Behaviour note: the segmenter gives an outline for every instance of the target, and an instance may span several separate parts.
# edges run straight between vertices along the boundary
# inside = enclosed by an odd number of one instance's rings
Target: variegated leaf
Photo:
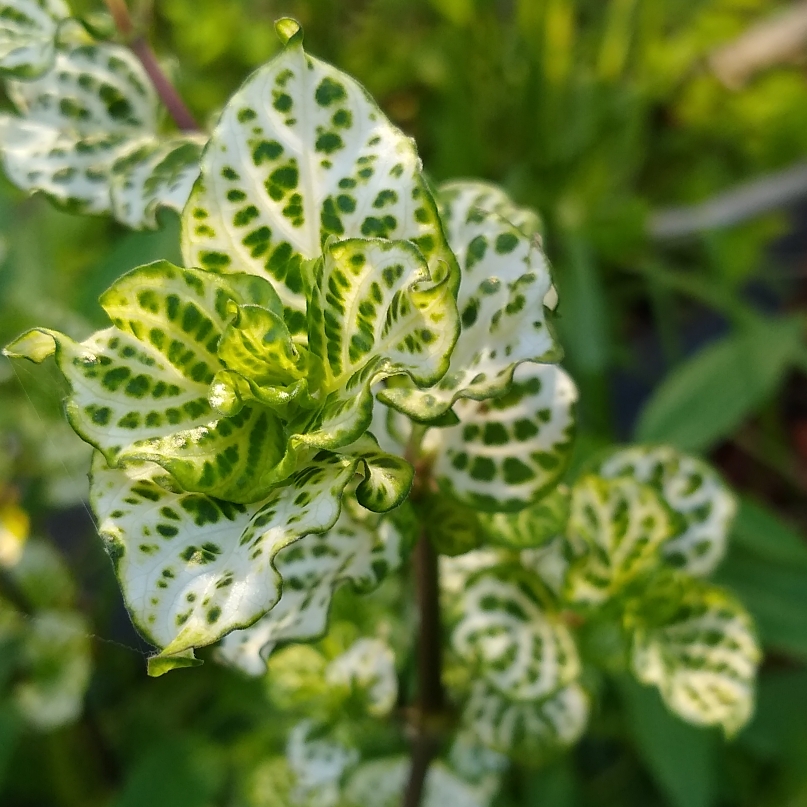
[[[281,579],[275,568],[275,557],[281,550],[309,533],[323,533],[331,528],[339,516],[342,492],[355,473],[357,462],[324,453],[317,460],[293,474],[286,485],[275,488],[267,498],[248,507],[194,493],[176,492],[163,486],[159,468],[152,465],[134,466],[123,471],[108,468],[99,454],[95,457],[90,498],[99,523],[99,530],[115,566],[132,619],[144,637],[162,649],[159,664],[183,659],[182,653],[215,641],[231,630],[248,626],[265,614],[280,599]],[[319,544],[327,552],[334,552],[327,539]]]
[[[279,553],[275,564],[283,582],[283,592],[279,602],[259,621],[247,629],[233,632],[226,637],[218,651],[221,660],[251,675],[261,675],[266,669],[266,660],[279,641],[307,641],[321,636],[326,629],[328,613],[333,592],[338,585],[349,582],[363,590],[371,589],[389,572],[397,569],[412,540],[411,527],[401,514],[395,513],[380,517],[374,516],[346,498],[339,519],[328,532],[320,535],[310,535]]]
[[[389,757],[363,763],[351,774],[344,789],[344,807],[397,807],[401,804],[408,778],[411,761],[406,757]],[[486,777],[481,783],[473,784],[464,780],[446,764],[438,760],[431,764],[426,775],[421,807],[489,807],[498,788],[498,777]]]
[[[605,477],[629,476],[654,487],[671,509],[681,517],[680,526],[661,549],[664,557],[676,567],[694,575],[708,575],[715,569],[724,555],[729,532],[736,510],[736,499],[716,471],[703,461],[666,446],[634,446],[616,452],[600,465],[598,473]]]
[[[540,217],[533,209],[517,206],[500,186],[480,180],[454,180],[443,183],[439,188],[437,200],[441,215],[445,225],[450,245],[458,252],[457,246],[471,241],[467,233],[468,228],[474,224],[480,224],[483,216],[493,214],[510,223],[530,239],[540,239],[542,224]]]
[[[634,629],[632,653],[632,669],[640,681],[657,687],[668,707],[683,719],[696,725],[707,726],[719,725],[731,737],[749,720],[753,710],[756,671],[762,656],[750,617],[740,603],[720,589],[692,580],[671,616],[661,625],[644,625],[640,622]]]
[[[486,540],[495,545],[517,550],[539,547],[546,544],[554,538],[565,533],[569,515],[571,496],[569,488],[563,484],[536,503],[515,513],[479,513],[477,517],[482,532]]]
[[[199,174],[200,157],[206,138],[199,134],[186,134],[165,139],[150,137],[132,145],[113,165],[111,183],[111,203],[115,218],[130,228],[157,228],[157,211],[162,208],[168,208],[181,213],[190,195],[193,186]]]
[[[221,365],[216,350],[229,321],[229,304],[259,299],[269,305],[277,299],[268,283],[249,275],[222,276],[174,267],[162,261],[129,272],[103,294],[100,302],[116,326],[99,332],[80,344],[59,333],[42,329],[26,333],[6,349],[7,354],[40,362],[53,353],[72,390],[67,405],[68,418],[79,435],[102,452],[110,465],[134,461],[154,461],[174,475],[182,487],[240,501],[257,500],[268,488],[259,471],[270,475],[287,454],[284,434],[273,413],[260,407],[246,407],[231,418],[220,418],[208,404],[208,389]],[[281,474],[286,476],[294,466],[290,458]]]
[[[545,316],[543,301],[551,285],[549,270],[538,241],[529,237],[496,211],[515,209],[504,194],[484,184],[472,182],[456,182],[442,186],[439,198],[450,244],[461,266],[461,281],[458,298],[462,329],[447,372],[435,386],[427,390],[417,390],[410,385],[389,387],[379,393],[379,399],[418,420],[426,422],[445,413],[458,398],[487,399],[500,395],[509,387],[515,368],[524,361],[545,362],[560,359],[560,352]]]
[[[565,470],[570,456],[575,423],[576,387],[567,374],[558,366],[525,364],[517,368],[511,389],[499,398],[478,402],[469,399],[458,401],[454,408],[460,420],[460,425],[433,430],[429,437],[428,449],[435,452],[433,473],[441,487],[457,499],[478,509],[490,511],[517,511],[530,505],[555,485]]]
[[[74,721],[80,716],[91,673],[90,628],[83,616],[71,611],[41,611],[27,622],[23,635],[17,675],[18,681],[13,690],[15,705],[27,722],[40,731],[49,731]]]
[[[576,646],[569,630],[559,619],[548,612],[527,583],[519,578],[508,579],[486,573],[473,581],[463,594],[457,606],[459,617],[451,635],[451,644],[455,651],[465,662],[476,666],[480,676],[507,698],[515,700],[539,700],[564,687],[579,676],[580,664]]]
[[[0,75],[24,79],[35,78],[50,67],[55,57],[55,42],[61,23],[70,16],[70,10],[63,0],[1,0],[0,5]]]
[[[294,804],[306,807],[337,807],[340,800],[340,783],[347,770],[355,766],[359,759],[357,750],[343,745],[333,740],[314,736],[317,727],[312,721],[306,720],[294,727],[289,736],[286,751],[286,757],[295,779],[295,786],[291,794]]]
[[[3,115],[0,119],[3,164],[10,180],[23,190],[44,192],[54,201],[71,212],[104,213],[111,208],[110,187],[113,164],[131,148],[133,140],[152,135],[157,129],[157,100],[154,90],[137,59],[128,49],[107,44],[72,46],[58,52],[52,68],[34,81],[9,81],[7,90],[21,117]]]
[[[371,424],[373,405],[371,385],[388,376],[405,373],[420,385],[433,383],[445,372],[458,332],[456,304],[446,279],[432,283],[424,258],[412,244],[378,239],[350,239],[326,245],[324,259],[317,264],[308,309],[308,342],[310,369],[309,385],[318,390],[325,404],[301,432],[303,444],[319,448],[338,448],[356,440]]]
[[[0,151],[8,178],[22,190],[43,192],[68,211],[94,214],[111,212],[119,221],[133,228],[157,227],[156,211],[165,206],[181,212],[198,174],[203,136],[191,134],[162,139],[157,135],[158,101],[153,87],[141,64],[129,49],[106,43],[80,44],[73,42],[58,49],[52,67],[33,81],[8,81],[8,93],[17,108],[19,115],[0,114]]]
[[[470,697],[463,711],[462,720],[465,729],[478,741],[487,747],[507,755],[534,764],[571,745],[580,738],[588,721],[589,705],[588,697],[579,683],[573,682],[541,700],[513,701],[504,696],[486,682],[480,680],[475,683]]]
[[[285,304],[289,328],[295,334],[305,332],[305,301],[302,262],[320,257],[328,236],[403,239],[413,241],[424,255],[436,281],[451,273],[454,292],[458,281],[455,259],[445,241],[436,206],[422,178],[414,143],[391,125],[358,82],[302,51],[302,33],[294,22],[284,19],[277,27],[287,44],[281,53],[251,76],[227,104],[202,160],[202,176],[186,209],[183,230],[183,251],[186,263],[218,271],[248,271],[271,278]]]
[[[331,686],[360,691],[366,693],[369,713],[376,716],[386,715],[395,705],[398,693],[398,683],[394,654],[390,646],[380,639],[360,638],[343,653],[332,660],[325,669],[325,681]]]
[[[569,543],[583,555],[572,563],[567,580],[566,595],[572,602],[593,605],[601,604],[621,591],[630,583],[660,564],[660,548],[672,533],[674,527],[670,512],[656,492],[650,487],[623,476],[609,481],[596,476],[586,476],[577,482],[572,491],[571,509],[567,532]]]

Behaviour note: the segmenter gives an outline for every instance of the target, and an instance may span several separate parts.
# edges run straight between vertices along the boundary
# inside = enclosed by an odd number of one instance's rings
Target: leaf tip
[[[194,655],[193,648],[176,654],[163,655],[163,653],[149,657],[147,661],[147,672],[150,677],[159,677],[172,670],[176,669],[199,666],[203,664],[202,659],[197,659]]]
[[[294,19],[289,17],[284,17],[275,22],[275,29],[277,34],[284,46],[302,43],[303,33],[300,23]]]
[[[9,358],[24,358],[38,364],[54,354],[56,347],[56,337],[47,330],[34,328],[24,333],[3,348],[2,353]]]

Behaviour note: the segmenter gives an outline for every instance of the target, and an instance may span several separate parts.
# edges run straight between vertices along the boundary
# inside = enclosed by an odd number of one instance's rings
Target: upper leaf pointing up
[[[427,259],[433,276],[448,269],[456,276],[456,262],[446,243],[433,199],[420,175],[420,163],[412,141],[391,125],[360,85],[336,69],[304,54],[301,34],[290,20],[282,20],[277,27],[287,45],[281,54],[257,71],[229,101],[202,159],[202,176],[184,213],[183,250],[186,263],[217,271],[247,271],[270,276],[287,308],[287,323],[294,334],[304,331],[305,302],[301,261],[318,258],[329,235],[413,240]]]

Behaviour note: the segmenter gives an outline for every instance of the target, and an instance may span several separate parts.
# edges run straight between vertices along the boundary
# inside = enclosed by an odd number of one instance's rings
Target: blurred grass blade
[[[710,807],[714,800],[714,734],[690,726],[673,716],[666,708],[655,690],[641,686],[626,678],[620,679],[619,687],[628,715],[629,727],[634,739],[637,752],[646,764],[650,774],[672,807]]]
[[[665,442],[687,451],[706,451],[731,433],[775,393],[787,369],[802,346],[803,324],[799,317],[785,317],[758,321],[745,329],[712,343],[673,370],[657,388],[640,415],[636,431],[636,439],[645,442]]]

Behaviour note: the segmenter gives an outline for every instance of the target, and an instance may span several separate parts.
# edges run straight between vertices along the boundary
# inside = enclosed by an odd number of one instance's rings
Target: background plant
[[[701,445],[688,444],[688,440],[717,439],[731,429],[746,412],[759,405],[782,376],[782,372],[789,362],[798,361],[799,330],[797,321],[793,320],[792,322],[758,322],[758,318],[748,316],[742,306],[738,306],[730,293],[727,295],[716,293],[712,287],[706,289],[696,284],[681,285],[681,278],[677,276],[673,279],[663,272],[658,273],[662,279],[679,284],[675,287],[685,289],[687,293],[697,293],[721,311],[729,312],[733,321],[736,322],[741,338],[732,340],[715,353],[715,357],[700,372],[690,371],[688,374],[684,374],[684,387],[687,392],[678,411],[685,413],[678,420],[662,421],[660,428],[680,429],[684,427],[691,431],[694,423],[696,438],[675,432],[653,434],[651,429],[648,434],[659,439],[674,439],[683,448],[701,448]],[[730,559],[727,571],[721,574],[734,574],[733,582],[744,592],[750,605],[754,605],[754,591],[765,592],[765,598],[756,595],[759,609],[760,626],[762,627],[763,638],[790,654],[798,653],[799,642],[802,641],[798,611],[791,599],[786,608],[780,604],[788,594],[788,591],[798,591],[797,572],[793,569],[794,558],[798,557],[797,543],[788,543],[784,536],[781,543],[776,544],[776,548],[772,549],[769,537],[765,542],[753,540],[757,536],[786,535],[769,522],[768,515],[753,504],[743,505],[740,516],[739,537],[742,539],[746,551],[752,554],[749,557],[743,558],[741,551],[739,556],[736,555],[739,550],[735,550],[735,557],[739,557],[739,561]],[[595,327],[598,318],[588,316],[575,316],[570,306],[574,304],[568,288],[566,290],[563,289],[563,279],[565,273],[567,277],[573,277],[575,270],[567,271],[567,254],[576,256],[578,266],[581,262],[580,256],[595,254],[599,259],[587,276],[591,277],[591,271],[601,272],[602,270],[610,277],[614,270],[620,270],[618,264],[630,264],[631,267],[644,262],[644,259],[638,259],[625,246],[627,238],[613,252],[608,251],[608,245],[597,235],[596,227],[585,224],[585,233],[568,249],[556,249],[553,253],[550,245],[550,252],[558,265],[556,275],[566,313],[561,321],[562,327],[565,321],[574,325],[571,330],[576,333],[584,327]],[[746,381],[747,379],[740,375],[741,382],[734,388],[744,392],[749,389],[753,391],[753,395],[745,396],[745,395],[732,394],[728,398],[734,405],[740,399],[746,409],[738,414],[736,407],[718,406],[708,409],[698,406],[691,406],[691,391],[693,385],[698,389],[698,384],[706,385],[701,394],[708,396],[713,395],[713,389],[733,389],[726,384],[726,370],[723,370],[724,375],[719,376],[724,383],[710,387],[707,382],[713,380],[714,378],[719,377],[714,368],[734,368],[735,373],[747,369],[747,365],[738,363],[736,356],[739,354],[744,357],[748,356],[747,346],[764,346],[765,344],[775,345],[782,350],[774,356],[778,360],[770,361],[771,355],[760,349],[760,366],[764,366],[766,368],[766,372],[759,373],[761,383],[758,387],[741,381]],[[498,51],[495,51],[495,43],[488,36],[491,20],[501,20],[493,29],[498,30],[498,25],[504,27],[511,25],[512,18],[506,15],[499,17],[483,10],[476,16],[465,16],[465,20],[462,18],[462,11],[453,11],[449,13],[454,15],[450,24],[438,21],[442,18],[436,15],[425,14],[423,21],[413,28],[415,39],[422,28],[429,30],[432,27],[436,37],[442,37],[449,42],[452,31],[463,31],[455,36],[456,48],[461,38],[464,47],[466,44],[468,30],[485,30],[485,35],[478,38],[480,47],[489,41],[491,44],[488,46],[489,51],[493,51],[487,64],[496,63]],[[630,282],[604,284],[606,295],[617,295],[612,304],[609,297],[600,297],[598,294],[588,295],[590,302],[593,297],[596,300],[609,299],[609,305],[604,309],[612,314],[613,321],[615,324],[617,339],[619,339],[620,329],[625,327],[622,323],[631,323],[632,327],[641,327],[643,316],[641,304],[644,292],[641,287]],[[658,149],[647,149],[653,155],[649,159],[652,164],[641,173],[640,195],[643,199],[655,203],[668,203],[677,199],[687,199],[686,190],[670,190],[669,183],[673,181],[669,180],[667,185],[656,184],[654,191],[652,185],[659,182],[659,176],[665,172],[652,166],[664,167],[674,165],[674,161],[670,159],[670,153]],[[507,114],[508,126],[496,126],[496,113],[490,112],[501,106],[505,99],[520,98],[519,92],[501,93],[501,85],[497,81],[487,85],[491,87],[488,96],[489,104],[481,103],[473,105],[474,113],[486,118],[500,139],[503,133],[510,135],[510,133],[514,133],[522,126],[525,139],[527,135],[533,139],[536,127],[533,125],[528,128],[527,123],[531,120],[521,115]],[[428,132],[416,132],[422,151],[426,157],[429,167],[439,179],[455,173],[480,174],[500,178],[502,169],[496,170],[488,157],[488,162],[482,160],[475,162],[470,159],[461,165],[461,170],[454,171],[450,163],[441,163],[437,153],[430,144],[439,142],[437,138],[430,137]],[[574,74],[571,68],[568,68],[567,76],[576,76],[569,79],[569,84],[583,85],[590,80],[587,65],[584,55],[587,53],[597,53],[601,20],[593,16],[582,8],[577,10],[581,32],[589,31],[588,42],[592,43],[590,46],[584,43],[587,42],[581,33],[580,44],[574,48],[575,59],[569,58],[567,63],[580,66],[579,75]],[[576,17],[572,7],[557,4],[557,8],[548,6],[535,19],[528,19],[527,12],[522,12],[518,17],[519,24],[532,34],[543,29],[544,24],[554,26],[551,44],[557,46],[559,41],[563,41],[563,37],[557,34],[570,31],[568,22]],[[354,70],[364,82],[372,85],[373,83],[382,81],[384,71],[379,69],[386,61],[397,58],[384,48],[373,51],[367,58],[374,70],[361,72],[351,67],[350,58],[357,58],[355,55],[340,59],[335,56],[335,50],[329,52],[328,47],[342,47],[337,42],[344,43],[356,41],[335,36],[334,45],[328,46],[324,37],[321,37],[324,46],[315,50],[341,65]],[[731,169],[724,172],[725,180],[721,180],[720,178],[712,179],[713,184],[707,190],[722,187],[726,180],[751,173],[756,170],[776,166],[772,160],[766,160],[761,152],[752,156],[746,153],[752,150],[748,145],[749,138],[735,136],[737,153],[745,150],[746,157],[741,154],[732,158]],[[667,758],[672,756],[673,758],[677,757],[673,755],[658,754],[655,758],[652,751],[646,752],[651,759],[651,768],[660,781],[667,783],[667,787],[671,788],[675,792],[675,788],[683,786],[679,782],[685,782],[689,787],[700,787],[700,790],[697,791],[700,795],[694,798],[708,798],[708,771],[699,778],[690,764],[686,769],[690,771],[690,775],[686,777],[677,777],[669,774],[669,770],[666,773],[663,765],[668,764]],[[579,215],[579,206],[576,212],[574,204],[569,208],[552,199],[540,205],[547,224],[548,243],[551,245],[552,238],[571,225],[580,229],[580,225],[575,216]],[[422,120],[425,122],[433,121],[430,125],[438,125],[440,121],[445,121],[452,114],[455,116],[455,131],[463,134],[462,144],[475,142],[473,138],[467,138],[467,132],[474,130],[468,126],[467,114],[464,103],[461,103],[458,97],[453,113],[451,104],[435,105],[428,116],[423,115]],[[125,264],[116,269],[109,269],[105,279],[97,280],[98,275],[93,276],[93,282],[98,284],[90,290],[84,304],[84,311],[87,316],[96,316],[93,299],[121,271],[151,257],[164,257],[169,255],[169,246],[156,249],[141,259],[126,259]],[[771,475],[768,473],[759,474],[759,477],[762,479],[762,488],[757,487],[757,492],[770,495],[770,487],[773,484],[775,497],[780,503],[793,494],[787,486],[793,481],[792,460],[785,462],[774,461],[782,478],[791,481],[778,483],[778,487],[770,481]],[[776,430],[769,427],[776,418],[763,418],[759,427],[753,426],[749,436],[748,429],[739,437],[744,451],[752,451],[760,445],[759,441],[764,441],[771,437],[773,446],[780,438],[776,437]],[[709,250],[704,250],[704,253],[688,249],[679,258],[687,263],[712,261],[715,267],[725,266],[732,261],[725,251],[721,253],[719,244],[716,247],[710,247],[714,252],[711,257],[703,257]],[[403,13],[395,10],[393,5],[379,11],[379,18],[370,15],[364,17],[366,28],[360,31],[355,36],[364,36],[368,38],[360,40],[369,43],[374,41],[374,37],[372,35],[372,19],[379,19],[379,27],[395,22],[395,15]],[[596,441],[607,439],[608,426],[603,423],[597,423],[595,418],[606,410],[600,405],[593,405],[587,419],[585,422],[585,433],[589,437],[596,436]],[[574,371],[580,385],[583,387],[582,405],[586,407],[586,401],[593,399],[591,394],[586,391],[587,377],[591,377],[591,387],[595,391],[599,388],[602,389],[601,379],[607,373],[606,369],[591,373]],[[509,166],[517,164],[521,154],[538,154],[538,160],[549,160],[548,154],[553,154],[549,151],[536,145],[534,151],[532,145],[522,150],[513,149],[509,157],[515,157],[501,160]],[[323,32],[335,20],[328,18],[328,8],[318,8],[316,17],[307,26],[307,34],[310,42],[312,37],[317,36],[318,25],[322,25]],[[517,191],[516,195],[522,201],[534,203],[542,198],[537,195],[536,191],[529,189],[529,183],[520,185],[514,175],[509,181],[510,188]],[[550,174],[538,175],[544,193],[551,188],[551,193],[568,182],[565,178],[570,170],[562,166],[558,168],[557,176],[561,177],[561,182],[552,175],[553,182],[546,179]],[[723,103],[728,96],[708,75],[695,75],[690,77],[692,83],[684,82],[683,85],[686,88],[698,83],[708,86],[711,81],[713,98],[722,99]],[[689,181],[694,181],[694,177],[699,177],[698,182],[705,182],[705,177],[710,175],[708,170],[704,173],[702,164],[693,166],[692,172],[670,171],[676,182],[685,183],[689,177]],[[579,151],[572,156],[566,164],[580,167],[580,174],[588,177],[588,182],[593,183],[597,172],[581,159]],[[787,125],[788,115],[777,115],[776,112],[771,112],[770,119],[777,121],[777,125],[770,123],[763,131],[777,132],[771,135],[772,139],[779,136],[781,142],[783,128]],[[708,16],[714,9],[705,9],[697,19],[708,29],[715,31],[714,41],[726,37],[729,32],[727,28],[722,28],[720,33],[717,32],[718,26],[713,24]],[[740,29],[749,20],[739,11],[733,19],[730,12],[718,11],[723,25],[731,23],[735,27],[730,33]],[[45,321],[58,326],[59,324],[49,311],[46,319],[40,314],[25,320],[12,329],[10,326],[8,336],[11,337],[22,328],[23,326]],[[403,49],[405,68],[400,68],[399,82],[411,82],[411,76],[420,74],[411,69],[412,50]],[[702,158],[711,165],[714,161],[713,152],[699,151],[695,146],[686,145],[683,141],[678,146],[688,163],[692,161],[692,154],[700,154],[700,153],[710,155]],[[748,231],[731,234],[737,245],[738,254],[748,257]],[[647,715],[654,715],[652,704],[643,704],[642,708],[636,707],[635,710],[628,710],[627,715],[636,714],[636,726],[640,726],[642,719],[647,720]],[[241,71],[235,70],[231,81],[227,86],[223,86],[220,97],[213,103],[224,101],[231,88],[239,83],[240,77],[242,75]],[[592,339],[589,334],[586,338],[580,337],[581,349],[584,351],[593,347],[601,347],[605,343],[602,339]],[[772,149],[771,154],[782,160],[798,154],[797,139],[792,151]],[[697,127],[691,127],[688,131],[693,143],[709,142],[706,132],[698,133]],[[604,193],[604,207],[605,218],[613,213],[615,194]],[[576,336],[565,333],[563,335],[571,363],[575,362],[573,341]],[[35,451],[30,454],[22,454],[20,460],[31,468],[34,457],[39,462],[41,461],[43,464],[47,458],[40,458]],[[678,103],[678,88],[673,91],[669,85],[661,90],[659,96],[654,97],[668,99],[674,97]],[[630,752],[623,752],[617,759],[629,761],[620,763],[628,771],[631,765],[635,765],[635,757],[631,756]],[[421,98],[425,95],[428,103],[428,92],[436,93],[435,97],[439,98],[439,82],[436,90],[424,90],[423,87],[417,86],[414,95]],[[534,64],[535,53],[540,53],[541,43],[539,41],[526,60],[522,60],[521,64]],[[25,374],[26,388],[33,394],[36,393],[36,379]],[[721,125],[718,132],[709,136],[730,140],[729,129]],[[193,58],[188,59],[187,71],[185,57],[183,57],[183,75],[193,76]],[[631,237],[635,242],[644,242],[640,227],[634,224]],[[768,572],[767,584],[763,581],[759,553],[766,559]],[[130,250],[132,244],[150,244],[153,243],[148,237],[135,236],[135,241],[129,241],[127,245]],[[775,571],[777,564],[781,564],[786,557],[790,564],[788,575]],[[700,413],[704,419],[713,418],[717,423],[709,424],[708,422],[705,427],[693,416],[693,411]],[[770,228],[760,232],[754,237],[761,245],[770,236]],[[608,363],[616,360],[621,362],[628,353],[609,355],[603,366],[608,366]],[[572,219],[560,221],[560,217],[552,211],[571,210]],[[759,97],[765,98],[769,104],[773,94],[768,90],[756,88],[756,91],[759,93]],[[753,463],[749,469],[747,461],[740,463],[739,466],[744,474],[753,476]],[[197,110],[204,111],[205,104],[194,98],[192,93],[187,94]],[[108,226],[100,222],[98,224],[83,224],[83,227],[96,228],[95,236]],[[665,101],[648,101],[645,110],[653,109],[653,104],[663,104],[669,108],[673,102]],[[799,678],[791,676],[780,677],[774,676],[777,679],[777,686],[784,686],[779,681],[792,681],[797,682]],[[638,787],[641,791],[643,779],[627,777],[633,787]],[[603,122],[603,131],[623,131],[622,127],[615,128],[606,121]],[[551,126],[540,127],[540,131],[548,133],[544,136],[549,137],[558,129]],[[456,155],[463,152],[447,147],[447,159],[456,159]],[[71,219],[71,237],[79,237],[80,233],[76,230],[76,222],[80,220]],[[439,46],[434,49],[439,53],[451,52],[446,46],[446,41],[439,42]],[[485,86],[484,82],[472,82],[473,92],[482,92],[480,88]],[[593,104],[580,102],[580,109],[589,114]],[[790,109],[792,101],[788,96],[781,101],[783,109]],[[523,80],[534,81],[535,73],[532,68],[527,73],[522,72],[521,76],[523,77],[525,74],[528,78]],[[78,337],[84,336],[87,331],[75,326],[72,331]],[[300,9],[291,9],[308,23],[308,20],[305,19],[305,8],[301,7]],[[584,291],[590,291],[591,283],[588,279],[579,284]],[[761,453],[769,462],[776,453],[768,450]],[[627,231],[621,227],[605,226],[607,232],[615,232],[615,231]],[[558,140],[563,140],[566,146],[571,138],[558,132]],[[633,188],[638,181],[633,176],[624,181]],[[228,24],[239,28],[236,12]],[[509,80],[518,82],[519,74],[516,72],[508,74]],[[713,108],[704,107],[704,115],[714,117]],[[617,737],[620,729],[612,728],[610,735],[606,731],[606,736]],[[660,257],[657,247],[653,247],[653,256],[654,256],[653,264]],[[664,734],[655,730],[650,737],[657,740]],[[602,138],[598,138],[596,129],[590,132],[594,143]],[[606,164],[614,166],[614,165],[623,165],[623,161],[606,161]],[[662,303],[656,310],[663,312],[671,309]],[[755,266],[755,262],[749,258],[746,272]],[[619,85],[630,88],[633,77]],[[103,252],[101,239],[95,247],[99,254]],[[691,21],[685,29],[689,37],[693,28]],[[505,155],[509,150],[495,150],[494,155]],[[738,460],[735,458],[731,467],[736,473]],[[758,483],[746,481],[746,487],[756,487]],[[755,132],[759,121],[748,124]],[[684,306],[683,311],[691,317],[691,308]],[[76,294],[85,290],[73,284]],[[40,402],[39,411],[44,412],[46,403]],[[591,92],[591,96],[603,96],[603,92]],[[668,400],[671,398],[672,404],[676,403],[676,396],[666,396]],[[704,37],[704,50],[709,43],[709,37]],[[607,692],[602,701],[606,705],[609,702]],[[655,53],[663,52],[660,50],[658,43],[655,43]],[[663,130],[661,134],[669,138],[669,130]],[[753,94],[754,86],[743,96],[747,98],[749,93]],[[191,30],[193,26],[180,27],[180,30]],[[370,86],[377,94],[380,86]],[[692,190],[692,199],[696,194],[704,191]],[[181,775],[182,765],[174,765]],[[191,48],[198,57],[199,49],[194,47]],[[639,118],[647,112],[642,111],[636,113]],[[635,219],[641,221],[641,214],[635,214]],[[787,74],[787,70],[776,73],[774,75]],[[395,86],[394,78],[388,79],[391,81],[390,86]],[[678,749],[687,743],[676,743]],[[739,752],[735,749],[732,754],[743,753],[741,747]],[[223,24],[219,21],[219,29],[224,30]],[[762,442],[761,444],[769,448],[770,443]],[[480,137],[476,142],[488,142]],[[643,742],[642,747],[654,747]],[[339,31],[338,25],[329,30]],[[385,96],[384,88],[381,87],[381,96]],[[736,287],[736,282],[734,286],[729,287],[729,293]],[[264,53],[256,61],[263,61]],[[795,346],[795,353],[787,346]],[[641,732],[643,730],[639,727],[632,730]],[[745,569],[753,570],[751,574],[746,573]],[[775,592],[774,600],[771,599],[771,592]],[[434,87],[434,84],[426,84],[426,87]],[[656,299],[651,293],[648,299]],[[173,51],[182,49],[172,46]],[[243,48],[239,52],[240,55],[246,51]],[[584,216],[584,221],[588,220],[588,214]],[[702,437],[705,429],[707,438]],[[166,240],[176,239],[174,235]],[[781,723],[778,730],[784,730]],[[662,21],[668,25],[669,19]],[[484,48],[478,48],[480,52],[484,52]],[[70,242],[66,240],[61,241],[65,244]],[[616,260],[608,255],[617,256]],[[251,34],[253,36],[259,37],[257,33]],[[550,114],[549,120],[553,120],[554,118]],[[780,326],[780,330],[775,330],[776,326]],[[793,132],[798,127],[794,124]],[[704,740],[692,741],[703,743]],[[607,726],[604,714],[602,717]],[[630,13],[622,12],[630,17]],[[614,22],[609,30],[613,30]],[[612,42],[615,35],[612,32]],[[726,120],[721,118],[721,124]],[[490,142],[500,142],[493,139]],[[583,249],[588,244],[588,250]],[[750,557],[756,557],[751,562]],[[69,327],[67,325],[62,325],[63,328]],[[686,760],[681,764],[687,765]],[[67,298],[67,295],[63,295],[63,299]],[[671,410],[675,414],[675,407]],[[30,408],[27,408],[30,417]],[[253,26],[240,26],[248,28]],[[696,133],[692,132],[692,128],[694,128]],[[750,106],[750,101],[745,102]],[[652,182],[647,177],[652,177]],[[682,397],[679,393],[678,400]],[[698,137],[706,139],[698,140]],[[487,25],[483,28],[482,23]],[[760,747],[758,742],[756,748]],[[625,312],[627,312],[627,316],[625,316]],[[579,323],[579,325],[575,325],[575,323]]]

